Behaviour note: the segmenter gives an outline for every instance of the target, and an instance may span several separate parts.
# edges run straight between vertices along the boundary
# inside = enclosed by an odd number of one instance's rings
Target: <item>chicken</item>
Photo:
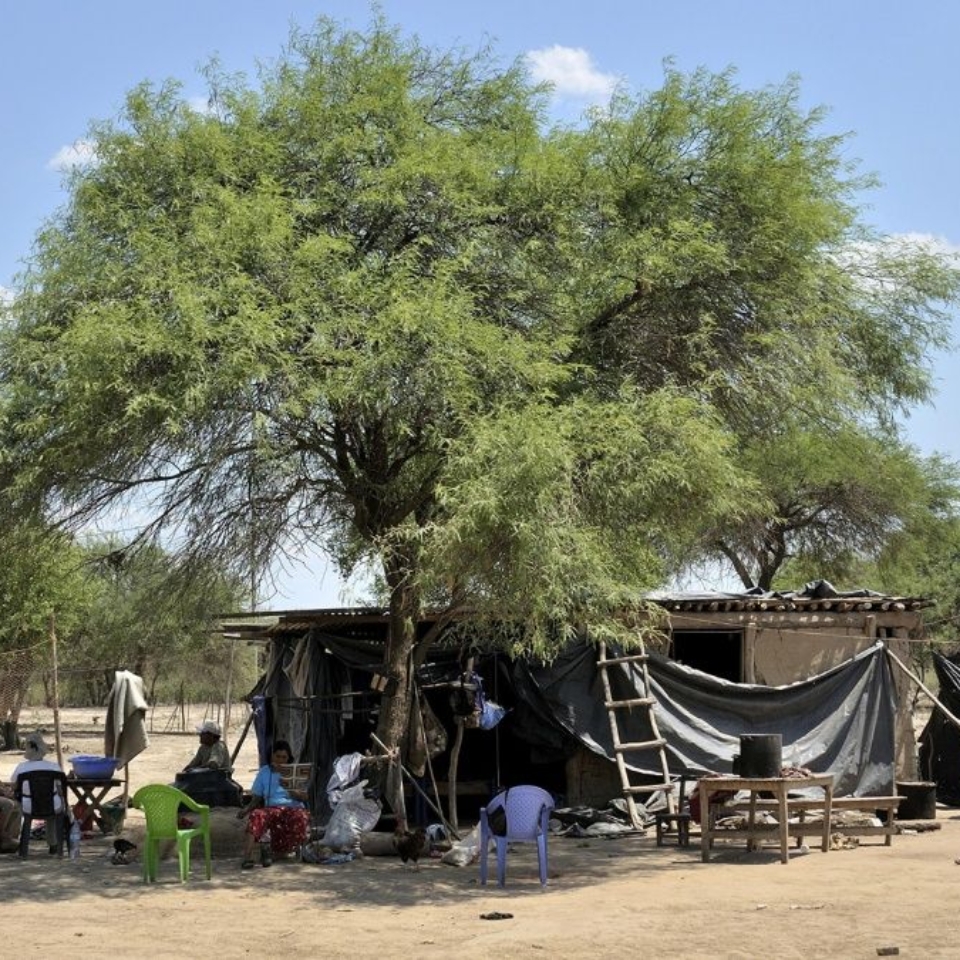
[[[419,870],[418,860],[429,848],[429,842],[426,831],[423,827],[419,827],[412,831],[404,829],[398,829],[395,833],[393,839],[394,847],[405,865],[410,860],[414,865],[414,869]]]
[[[129,858],[137,848],[136,845],[122,838],[118,838],[113,842],[114,853],[110,861],[115,865],[124,865],[130,862]]]

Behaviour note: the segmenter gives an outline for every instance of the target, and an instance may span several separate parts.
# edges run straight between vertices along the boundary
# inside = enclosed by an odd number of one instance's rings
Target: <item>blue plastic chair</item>
[[[204,844],[206,878],[211,880],[211,847],[209,806],[198,803],[178,789],[163,784],[151,784],[141,788],[132,798],[133,806],[144,811],[146,819],[146,836],[143,852],[143,882],[151,882],[156,880],[159,858],[159,845],[162,840],[176,841],[181,883],[186,881],[190,871],[190,845],[193,837],[202,837]],[[180,810],[182,806],[199,816],[199,825],[185,829],[180,827]]]
[[[495,840],[497,859],[497,882],[500,887],[505,886],[506,861],[508,845],[515,842],[537,842],[540,884],[546,886],[548,861],[547,854],[547,839],[550,812],[554,809],[554,800],[547,791],[532,785],[518,785],[510,788],[492,799],[480,812],[480,881],[483,886],[487,883],[489,841]],[[506,809],[507,831],[505,836],[496,835],[490,830],[489,813],[502,806]]]

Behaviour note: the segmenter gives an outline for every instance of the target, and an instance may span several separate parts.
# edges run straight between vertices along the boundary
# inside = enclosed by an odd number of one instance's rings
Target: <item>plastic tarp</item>
[[[268,752],[274,739],[288,739],[297,762],[313,764],[313,768],[309,790],[309,805],[313,813],[324,819],[331,810],[323,787],[336,757],[336,746],[340,731],[340,697],[348,682],[348,672],[343,660],[332,655],[324,644],[316,642],[310,634],[295,642],[272,645],[262,691],[266,710],[257,731],[261,757]]]
[[[960,730],[944,713],[939,707],[935,707],[920,737],[920,769],[922,778],[936,783],[936,800],[951,806],[960,806]],[[938,698],[948,710],[956,716],[960,716],[960,664],[939,654],[934,653],[934,666],[939,684]]]
[[[730,773],[743,734],[780,733],[783,739],[783,764],[834,775],[837,795],[892,795],[894,790],[895,687],[881,642],[848,661],[818,676],[779,688],[728,682],[651,653],[647,664],[656,721],[663,739],[672,774]],[[514,676],[529,706],[546,722],[558,723],[567,733],[598,753],[615,760],[611,731],[594,647],[581,643],[547,666],[520,664]],[[643,695],[639,663],[608,668],[614,700],[634,699]],[[620,716],[620,742],[642,742],[654,739],[647,709],[636,706]],[[660,781],[662,777],[656,750],[625,756],[631,769]]]

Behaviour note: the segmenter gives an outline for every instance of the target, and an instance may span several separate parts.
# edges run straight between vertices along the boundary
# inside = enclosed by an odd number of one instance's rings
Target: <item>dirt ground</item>
[[[241,872],[236,856],[215,856],[212,882],[195,871],[188,885],[178,883],[175,861],[164,862],[156,885],[141,884],[139,863],[111,865],[112,837],[84,842],[80,861],[50,859],[43,845],[35,842],[29,860],[0,856],[0,923],[3,957],[41,957],[323,956],[328,958],[423,957],[575,958],[656,955],[685,958],[865,958],[878,956],[878,948],[897,947],[902,958],[960,957],[955,941],[952,884],[960,883],[960,810],[939,807],[936,831],[898,835],[888,848],[881,838],[865,838],[854,850],[794,852],[785,866],[773,846],[750,854],[739,843],[718,844],[711,862],[702,864],[696,835],[690,847],[656,846],[652,835],[608,840],[550,838],[550,885],[543,891],[538,883],[535,846],[518,844],[509,855],[506,889],[479,886],[477,866],[457,868],[431,860],[414,873],[393,858],[371,857],[332,867],[278,861],[272,868]],[[130,764],[131,789],[149,782],[166,782],[192,755],[197,740],[193,734],[153,732],[148,750]],[[70,711],[64,718],[64,762],[74,753],[102,753],[102,735],[90,711]],[[249,785],[257,762],[251,736],[238,755],[236,778]],[[41,726],[53,738],[49,713],[22,717],[21,733]],[[7,779],[21,755],[0,752],[0,779]],[[482,913],[511,913],[508,919],[484,920]],[[196,709],[190,723],[204,719]]]

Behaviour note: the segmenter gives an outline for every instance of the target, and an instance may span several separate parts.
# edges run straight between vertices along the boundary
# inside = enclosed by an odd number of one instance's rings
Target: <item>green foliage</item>
[[[87,543],[84,548],[87,601],[81,621],[71,630],[60,629],[60,663],[65,678],[63,702],[102,703],[118,669],[128,669],[144,678],[152,699],[159,684],[168,697],[181,683],[193,697],[201,693],[211,700],[221,699],[231,667],[228,648],[219,637],[211,648],[220,614],[238,607],[242,591],[215,568],[185,570],[177,566],[175,559],[157,545],[146,545],[135,551],[125,551],[120,543],[110,540]]]
[[[528,624],[520,644],[543,656],[561,639],[586,630],[601,637],[619,621],[635,630],[642,619],[628,616],[643,611],[642,592],[661,585],[672,555],[690,541],[697,542],[706,521],[744,509],[751,490],[732,465],[727,436],[709,410],[693,401],[666,390],[648,394],[626,392],[614,402],[585,397],[561,406],[547,402],[502,412],[476,422],[452,449],[449,478],[438,493],[445,520],[427,532],[425,575],[433,575],[459,602],[478,612],[486,608],[493,618]]]
[[[885,556],[908,555],[937,530],[953,522],[960,502],[960,473],[956,465],[938,457],[926,458],[889,436],[872,434],[861,428],[843,426],[815,431],[784,422],[777,431],[745,442],[739,450],[743,467],[758,480],[762,493],[748,516],[716,529],[716,558],[729,561],[745,586],[768,589],[823,577],[839,585],[848,585]],[[889,573],[880,579],[889,584],[892,559],[885,561]],[[874,587],[881,581],[875,578],[868,581]]]
[[[926,634],[932,642],[953,647],[957,644],[957,626],[960,622],[960,517],[957,510],[958,484],[956,464],[935,457],[923,462],[926,489],[916,495],[904,514],[904,521],[885,537],[880,548],[862,560],[851,573],[851,578],[892,594],[924,597],[935,601],[936,606],[924,611]]]
[[[0,568],[0,607],[3,611],[3,619],[0,625],[0,650],[16,650],[40,644],[48,645],[52,625],[59,631],[73,631],[82,622],[91,599],[90,587],[84,575],[83,556],[71,537],[36,521],[24,521],[6,527],[0,535],[0,547],[4,560]]]
[[[830,421],[870,415],[883,418],[929,394],[928,351],[947,342],[949,305],[958,295],[958,270],[928,247],[897,244],[873,236],[859,218],[854,199],[869,182],[843,162],[844,138],[820,134],[822,111],[803,112],[796,80],[757,92],[737,89],[732,73],[713,75],[701,70],[687,78],[668,68],[664,87],[638,99],[620,95],[584,135],[593,150],[591,186],[595,194],[586,274],[576,277],[585,324],[585,346],[592,361],[619,377],[626,368],[646,389],[677,382],[717,403],[729,425],[743,436],[770,430],[787,408]]]
[[[222,638],[216,653],[210,646],[218,614],[238,608],[243,592],[216,568],[181,568],[167,552],[152,544],[131,552],[115,541],[82,544],[62,530],[34,522],[25,522],[5,528],[0,537],[5,562],[0,570],[0,601],[4,614],[0,635],[0,662],[3,652],[33,648],[28,670],[14,669],[15,676],[0,676],[0,680],[27,686],[40,670],[47,700],[52,696],[52,631],[57,635],[61,704],[102,704],[117,669],[130,669],[146,677],[150,690],[165,683],[167,694],[185,681],[188,692],[214,700],[222,696],[230,662]],[[246,677],[234,679],[238,689],[252,684],[248,669]]]

